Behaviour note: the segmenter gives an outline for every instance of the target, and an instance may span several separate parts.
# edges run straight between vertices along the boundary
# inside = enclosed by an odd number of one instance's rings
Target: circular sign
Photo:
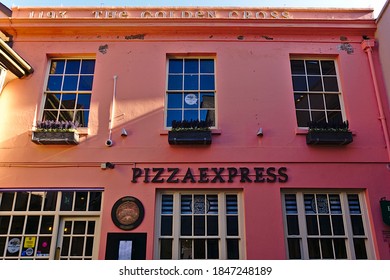
[[[194,105],[196,104],[198,100],[196,95],[194,94],[188,94],[185,96],[185,100],[186,104],[190,105]]]
[[[7,249],[9,253],[13,254],[19,251],[20,249],[21,240],[18,238],[11,238],[13,239],[9,240],[8,244]]]
[[[135,197],[128,196],[120,199],[115,203],[112,209],[111,214],[112,219],[115,225],[119,228],[125,230],[130,230],[134,229],[140,225],[144,217],[144,208],[141,202]]]

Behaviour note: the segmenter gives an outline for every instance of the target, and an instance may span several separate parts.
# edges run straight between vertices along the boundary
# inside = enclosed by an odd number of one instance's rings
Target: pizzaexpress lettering
[[[133,174],[131,182],[136,184],[140,179],[145,183],[227,183],[231,183],[235,182],[246,183],[273,183],[277,182],[284,183],[288,181],[287,168],[283,167],[278,168],[272,167],[265,168],[263,167],[255,167],[251,169],[246,167],[234,168],[236,167],[218,168],[199,168],[195,171],[189,168],[183,173],[181,173],[179,168],[132,168]]]

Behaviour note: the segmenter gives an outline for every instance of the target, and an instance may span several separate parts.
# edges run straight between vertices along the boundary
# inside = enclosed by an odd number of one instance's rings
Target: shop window
[[[215,62],[214,58],[181,58],[173,57],[168,59],[168,71],[166,95],[166,120],[165,124],[167,128],[172,127],[172,121],[206,121],[210,123],[212,127],[216,126],[215,119],[215,97],[216,93],[215,78]]]
[[[85,260],[97,258],[97,227],[99,223],[102,198],[102,191],[16,191],[14,192],[0,192],[0,260],[25,259],[47,260],[52,259],[70,259]]]
[[[242,223],[241,196],[237,193],[227,193],[223,192],[217,193],[163,193],[159,194],[157,212],[157,245],[157,259],[244,259],[242,233],[243,235]]]
[[[94,75],[95,59],[51,59],[44,95],[44,105],[42,121],[50,120],[53,121],[69,121],[77,123],[82,127],[87,127],[88,124],[92,90]]]
[[[336,193],[297,192],[295,193],[283,193],[284,218],[287,252],[288,259],[370,259],[374,258],[372,251],[369,235],[368,223],[366,221],[363,195],[358,193]]]
[[[341,95],[341,91],[338,79],[336,63],[334,60],[324,59],[306,59],[292,58],[290,61],[296,113],[298,127],[308,127],[310,122],[320,123],[339,124],[345,120]]]

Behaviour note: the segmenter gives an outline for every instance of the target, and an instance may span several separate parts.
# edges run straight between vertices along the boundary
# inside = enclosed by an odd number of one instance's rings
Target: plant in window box
[[[212,121],[202,121],[194,120],[188,121],[184,120],[182,121],[172,121],[172,129],[168,133],[168,140],[169,144],[174,145],[210,145],[212,141],[211,132]]]
[[[35,128],[32,133],[32,140],[34,143],[48,145],[48,144],[57,145],[77,145],[79,142],[79,135],[77,131],[79,124],[78,122],[64,121],[59,121],[47,120],[45,121],[38,121]]]
[[[349,125],[348,121],[344,121],[346,122],[338,123],[314,122],[310,122],[308,126],[309,128],[308,134],[306,136],[306,143],[309,145],[345,145],[351,143],[353,140],[352,133],[349,129]]]

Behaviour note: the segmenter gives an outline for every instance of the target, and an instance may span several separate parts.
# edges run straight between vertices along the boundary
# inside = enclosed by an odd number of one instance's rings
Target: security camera
[[[121,136],[124,137],[126,137],[128,134],[125,128],[123,128],[121,132]]]
[[[105,145],[109,147],[111,147],[113,145],[113,141],[111,139],[107,139],[109,140],[106,140]]]
[[[264,129],[260,128],[259,129],[257,132],[257,136],[263,136],[263,130]]]
[[[107,168],[109,169],[113,169],[115,168],[115,164],[110,162],[105,162],[107,163],[101,163],[101,169],[106,170]]]

